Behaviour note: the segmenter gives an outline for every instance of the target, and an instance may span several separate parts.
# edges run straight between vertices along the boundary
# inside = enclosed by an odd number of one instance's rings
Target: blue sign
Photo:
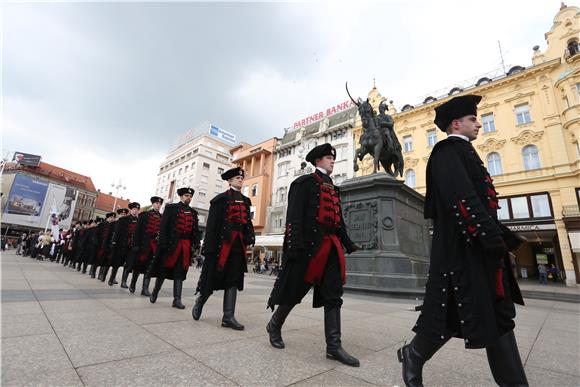
[[[236,136],[232,133],[222,129],[214,125],[210,124],[209,131],[207,132],[211,135],[224,141],[232,144],[236,144],[237,140]]]
[[[48,182],[35,180],[26,175],[16,174],[14,181],[12,185],[7,204],[4,213],[9,214],[32,216],[40,216],[45,199],[49,184]]]

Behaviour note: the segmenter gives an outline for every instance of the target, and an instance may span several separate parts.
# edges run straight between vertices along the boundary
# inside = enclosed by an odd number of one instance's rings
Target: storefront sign
[[[350,108],[355,105],[352,101],[348,100],[348,101],[343,102],[319,112],[314,114],[310,116],[297,121],[293,125],[294,129],[305,126],[318,121],[322,120],[323,118],[331,116],[337,113]]]
[[[510,225],[506,226],[512,231],[517,232],[531,231],[552,230],[556,230],[556,226],[553,224],[541,224],[537,225]]]
[[[548,258],[547,254],[536,254],[536,260],[538,264],[548,264]]]

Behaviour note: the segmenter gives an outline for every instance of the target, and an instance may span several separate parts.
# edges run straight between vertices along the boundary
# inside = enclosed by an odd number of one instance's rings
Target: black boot
[[[82,274],[86,274],[88,264],[86,261],[84,264],[83,262],[82,269]]]
[[[195,321],[199,320],[201,316],[204,304],[205,304],[209,297],[209,295],[205,295],[200,294],[197,298],[194,305],[192,309],[192,316]]]
[[[149,277],[146,275],[144,275],[141,294],[143,296],[150,297],[151,295],[151,293],[149,291],[150,277]]]
[[[129,288],[130,293],[134,293],[135,291],[136,285],[139,275],[139,273],[135,271],[134,271],[132,275],[131,282]]]
[[[101,268],[102,270],[101,269],[99,280],[100,278],[101,282],[105,282],[109,267],[107,266],[102,266]]]
[[[151,303],[155,303],[157,299],[158,295],[164,281],[164,278],[162,277],[157,277],[156,280],[153,291],[152,292],[150,296],[150,301]]]
[[[113,267],[112,270],[108,283],[109,286],[112,286],[118,282],[115,279],[118,269],[118,267]]]
[[[324,324],[327,348],[326,350],[327,358],[332,360],[336,360],[346,365],[357,367],[361,366],[359,360],[347,353],[341,346],[341,330],[340,307],[336,306],[324,306]]]
[[[513,330],[501,337],[493,344],[486,349],[488,360],[492,374],[496,383],[502,387],[518,387],[529,386],[519,352]]]
[[[128,288],[127,281],[129,273],[128,269],[125,266],[123,269],[121,285],[119,286],[122,288]]]
[[[185,309],[185,306],[181,303],[182,287],[183,282],[184,281],[175,279],[173,282],[173,293],[174,299],[172,304],[172,308],[173,307],[180,309]]]
[[[90,278],[95,278],[96,276],[96,269],[97,267],[93,264],[91,267],[89,274],[90,274]]]
[[[402,375],[404,383],[408,387],[422,387],[422,372],[424,364],[447,342],[447,340],[437,343],[426,339],[419,335],[416,335],[411,342],[398,349],[397,353],[399,361],[402,363]]]
[[[82,267],[82,263],[83,264],[80,260],[77,264],[76,270],[79,271],[81,271]]]
[[[275,312],[273,314],[269,322],[266,327],[266,329],[269,335],[269,339],[270,343],[274,348],[281,349],[285,348],[285,345],[281,335],[281,329],[287,317],[292,309],[293,309],[294,305],[279,305]]]
[[[222,322],[221,326],[231,328],[235,330],[244,330],[244,326],[237,321],[234,316],[235,312],[235,308],[237,295],[237,287],[231,287],[226,289],[224,293],[223,306],[223,313]]]

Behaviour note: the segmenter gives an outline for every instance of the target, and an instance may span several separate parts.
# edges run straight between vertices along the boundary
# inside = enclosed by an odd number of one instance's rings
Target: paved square
[[[273,281],[272,276],[249,274],[246,278],[246,288],[238,297],[236,316],[247,328],[241,332],[220,328],[223,291],[215,293],[205,306],[202,319],[196,323],[191,317],[193,292],[200,271],[191,269],[184,286],[185,311],[171,308],[172,282],[167,280],[156,304],[150,304],[147,298],[95,280],[58,264],[17,256],[9,251],[2,254],[2,386],[42,385],[65,386],[150,386],[179,385],[202,386],[208,385],[275,386],[289,385],[312,386],[402,386],[400,366],[396,358],[396,349],[413,335],[410,329],[417,318],[412,301],[373,295],[345,294],[342,318],[344,347],[361,361],[361,368],[347,367],[325,359],[322,310],[311,309],[311,294],[292,312],[283,329],[286,350],[276,350],[269,345],[265,327],[270,315],[265,306]],[[531,386],[580,386],[580,304],[527,299],[527,307],[518,307],[516,334],[521,354]],[[494,386],[484,350],[465,350],[461,340],[452,340],[426,364],[424,378],[427,386]]]

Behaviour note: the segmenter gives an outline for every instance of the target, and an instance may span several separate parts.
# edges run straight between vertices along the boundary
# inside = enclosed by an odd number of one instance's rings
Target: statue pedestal
[[[424,197],[391,176],[383,172],[366,176],[358,177],[344,181],[340,186],[342,208],[349,237],[362,249],[354,253],[346,256],[347,281],[345,289],[387,293],[396,295],[419,296],[423,294],[428,272],[430,243],[429,230],[429,222],[423,218]]]

